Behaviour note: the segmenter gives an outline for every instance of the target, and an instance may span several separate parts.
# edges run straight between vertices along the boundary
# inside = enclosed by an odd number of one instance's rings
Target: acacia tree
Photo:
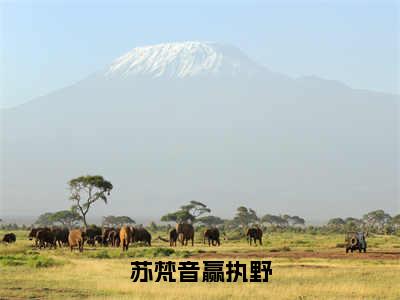
[[[281,216],[276,215],[266,214],[261,218],[261,222],[269,224],[272,226],[282,227],[286,227],[289,225],[288,220]]]
[[[363,216],[363,220],[367,227],[373,229],[377,229],[378,231],[382,231],[385,225],[387,225],[391,220],[391,216],[383,211],[384,210],[376,210],[368,213]]]
[[[196,219],[197,224],[198,223],[200,223],[210,227],[211,226],[215,226],[220,225],[224,223],[224,220],[219,217],[210,215],[208,216],[206,216]]]
[[[175,212],[162,216],[161,221],[174,221],[178,223],[181,222],[187,222],[194,223],[196,219],[197,218],[206,213],[210,213],[211,211],[206,205],[200,202],[192,200],[189,204],[181,206],[179,210]]]
[[[332,229],[336,231],[338,230],[342,230],[344,227],[346,223],[342,218],[338,217],[334,218],[333,218],[328,221],[327,226]]]
[[[50,218],[54,223],[58,223],[65,227],[72,228],[76,225],[82,221],[82,218],[76,210],[70,209],[72,210],[64,210],[53,213],[53,214]]]
[[[77,212],[72,209],[70,210],[66,210],[58,211],[53,213],[49,212],[42,214],[41,214],[35,222],[36,225],[42,226],[46,226],[61,225],[61,226],[71,228],[82,220],[82,218]]]
[[[52,226],[54,221],[52,220],[53,214],[54,213],[48,212],[41,214],[35,222],[34,224],[36,225],[43,226]]]
[[[392,226],[396,227],[395,228],[395,229],[399,229],[400,227],[400,214],[393,216],[392,220],[391,221]]]
[[[103,223],[102,221],[103,226],[108,226],[115,227],[122,226],[125,224],[135,224],[135,221],[129,217],[127,216],[115,216],[109,215],[111,216],[107,216],[103,217]]]
[[[70,198],[75,204],[75,207],[82,217],[85,227],[87,226],[86,216],[92,204],[99,200],[103,200],[107,205],[107,196],[109,196],[113,186],[109,181],[105,180],[102,176],[96,175],[94,176],[88,175],[86,176],[81,176],[73,179],[69,181],[69,186],[71,195]]]
[[[299,225],[303,226],[305,224],[305,220],[302,218],[298,216],[291,216],[286,214],[281,217],[288,222],[288,226],[295,226]]]
[[[244,207],[245,206],[242,206],[238,207],[235,215],[232,221],[243,228],[250,226],[248,225],[259,221],[259,219],[256,214],[256,213],[253,209]]]

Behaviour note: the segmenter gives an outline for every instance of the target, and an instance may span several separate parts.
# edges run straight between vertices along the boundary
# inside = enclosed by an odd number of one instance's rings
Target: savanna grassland
[[[85,245],[84,253],[72,252],[67,248],[37,250],[27,238],[27,231],[14,231],[17,235],[17,243],[8,245],[0,244],[0,299],[61,299],[82,299],[194,299],[400,299],[400,238],[396,236],[375,235],[368,238],[368,253],[345,253],[343,246],[344,236],[339,234],[317,235],[294,233],[273,233],[265,236],[263,246],[249,246],[244,239],[239,241],[222,241],[221,247],[210,247],[202,243],[199,233],[194,247],[188,246],[169,247],[168,243],[158,240],[154,241],[152,247],[133,246],[124,254],[120,249],[104,247],[89,247]],[[267,259],[272,261],[273,273],[268,283],[202,283],[199,271],[199,283],[172,283],[164,282],[132,283],[131,278],[131,260],[168,261],[195,260],[200,262],[213,259],[236,260],[247,263],[251,260]],[[160,233],[153,233],[153,237],[157,237]]]

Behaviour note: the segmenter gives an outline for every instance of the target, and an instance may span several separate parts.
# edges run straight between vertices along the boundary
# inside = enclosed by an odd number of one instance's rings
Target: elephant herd
[[[84,243],[92,246],[101,245],[99,246],[122,247],[122,251],[127,251],[131,243],[140,242],[148,246],[151,246],[152,235],[143,227],[123,226],[120,228],[103,228],[96,226],[91,226],[85,229],[71,229],[54,227],[52,228],[45,227],[37,228],[32,228],[28,234],[28,238],[35,241],[35,246],[40,249],[45,248],[70,247],[71,251],[76,248],[82,253]],[[176,246],[178,241],[183,245],[187,246],[189,241],[194,247],[194,237],[195,231],[192,224],[184,223],[178,223],[175,228],[169,232],[169,240],[170,246]],[[204,231],[203,238],[204,245],[207,241],[209,246],[220,246],[220,231],[216,228],[209,228]],[[261,246],[263,231],[258,227],[252,227],[247,230],[246,235],[249,243],[251,246],[253,241],[256,246],[257,240]],[[3,241],[8,243],[16,241],[15,234],[9,233],[4,236]]]
[[[35,246],[39,248],[53,248],[65,246],[70,246],[71,251],[75,248],[82,252],[84,243],[93,246],[99,245],[102,246],[118,247],[122,244],[123,250],[127,249],[130,242],[142,242],[151,247],[151,234],[146,229],[141,227],[137,228],[130,226],[124,226],[121,228],[103,228],[96,226],[91,226],[85,229],[80,229],[54,228],[43,227],[39,228],[32,228],[28,235],[29,240],[35,240]]]
[[[176,224],[176,228],[170,231],[170,246],[176,246],[176,241],[179,240],[182,245],[187,245],[189,240],[194,246],[194,229],[191,224],[183,223]],[[207,240],[209,246],[220,246],[220,233],[218,228],[209,228],[204,231],[203,238],[203,244],[205,244]],[[262,229],[257,226],[248,229],[246,233],[247,239],[251,246],[253,241],[256,246],[258,241],[261,246],[262,244],[262,237],[263,233]]]
[[[191,242],[192,246],[194,246],[194,236],[195,232],[194,228],[192,224],[184,223],[178,223],[174,229],[169,232],[169,238],[170,246],[176,246],[178,239],[182,246],[184,245],[187,246],[189,241]],[[218,228],[210,228],[205,230],[203,243],[205,244],[205,241],[207,238],[209,246],[212,244],[213,246],[220,245],[220,236]]]

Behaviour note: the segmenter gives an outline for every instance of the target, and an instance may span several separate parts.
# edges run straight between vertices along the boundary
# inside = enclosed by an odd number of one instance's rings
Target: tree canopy
[[[72,210],[66,210],[58,211],[53,213],[49,212],[43,214],[39,216],[35,223],[36,225],[45,226],[53,226],[53,225],[57,226],[59,225],[65,227],[71,228],[77,225],[81,222],[82,218],[77,212],[71,209]]]
[[[196,223],[205,224],[203,225],[210,226],[216,226],[224,223],[224,220],[219,217],[210,215],[208,216],[201,217],[196,219]]]
[[[328,221],[327,225],[331,227],[340,228],[340,227],[345,225],[345,220],[341,219],[343,218],[338,217],[337,218],[333,218]]]
[[[35,222],[35,225],[44,226],[52,226],[53,224],[52,217],[53,213],[49,212],[48,212],[41,214]]]
[[[110,181],[105,180],[102,176],[96,175],[94,176],[88,175],[86,176],[81,176],[73,179],[69,181],[70,194],[70,200],[72,200],[75,204],[77,211],[81,214],[85,227],[87,226],[86,216],[90,208],[96,201],[101,200],[107,203],[110,192],[113,188],[113,186]]]
[[[136,223],[134,220],[127,216],[115,216],[109,215],[111,216],[107,216],[103,217],[103,221],[102,222],[103,226],[117,227],[129,224],[134,224]]]
[[[181,222],[188,222],[193,223],[195,222],[197,218],[206,213],[210,213],[212,211],[206,205],[200,202],[192,200],[189,204],[181,206],[179,210],[175,212],[171,213],[169,213],[161,217],[161,221],[173,221],[178,223]]]
[[[250,224],[255,223],[259,221],[259,219],[256,214],[256,213],[253,209],[244,207],[245,206],[241,206],[239,207],[238,207],[235,215],[233,219],[233,222],[239,225],[244,228],[249,226]]]
[[[287,221],[289,226],[294,226],[301,225],[301,226],[305,224],[305,220],[302,218],[298,216],[292,216],[285,214],[282,218]]]
[[[363,216],[363,220],[367,227],[371,228],[375,228],[379,230],[383,229],[385,225],[391,221],[391,216],[383,211],[384,210],[376,210],[368,213]]]
[[[261,222],[269,224],[273,226],[283,227],[287,227],[289,225],[288,221],[284,218],[280,216],[268,214],[266,214],[261,218]]]

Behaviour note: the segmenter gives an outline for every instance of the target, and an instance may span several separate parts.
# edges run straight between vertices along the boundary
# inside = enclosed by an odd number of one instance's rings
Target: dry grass
[[[88,250],[82,254],[70,253],[68,249],[42,250],[38,256],[52,260],[56,264],[40,267],[33,267],[29,265],[0,265],[0,298],[18,298],[79,299],[83,298],[96,299],[197,299],[358,299],[399,299],[400,265],[399,260],[359,260],[355,254],[354,259],[288,258],[272,257],[273,274],[268,283],[155,283],[134,283],[130,281],[131,270],[130,261],[134,259],[120,255],[120,249],[105,249]],[[180,246],[175,254],[165,257],[160,257],[160,260],[197,260],[194,258],[178,258],[181,252],[187,250],[186,254],[195,255],[215,251],[228,254],[237,253],[244,253],[250,249],[244,242],[229,242],[218,248],[210,248],[201,245],[183,250]],[[300,252],[310,248],[320,251],[344,252],[336,247],[338,240],[330,236],[316,236],[321,245],[331,245],[327,248],[317,247],[314,238],[303,235],[305,241],[309,240],[313,247],[290,243],[291,251]],[[0,245],[0,257],[23,255],[29,257],[37,255],[31,248],[31,241],[21,240],[15,245],[8,246]],[[251,252],[259,252],[260,256],[269,257],[269,250],[285,246],[291,240],[286,236],[275,236],[270,239],[270,243],[262,247],[252,247]],[[394,250],[399,243],[399,238],[392,238],[387,241],[387,249],[381,245],[374,250]],[[155,252],[144,252],[143,248],[133,248],[129,250],[134,256],[139,250],[142,255],[151,254]],[[108,258],[93,258],[89,256],[105,250]],[[156,243],[155,247],[167,245],[160,243]],[[141,261],[146,258],[133,258]],[[243,263],[249,260],[240,258]],[[160,251],[158,255],[162,256],[164,252]],[[384,237],[376,237],[383,241]]]

